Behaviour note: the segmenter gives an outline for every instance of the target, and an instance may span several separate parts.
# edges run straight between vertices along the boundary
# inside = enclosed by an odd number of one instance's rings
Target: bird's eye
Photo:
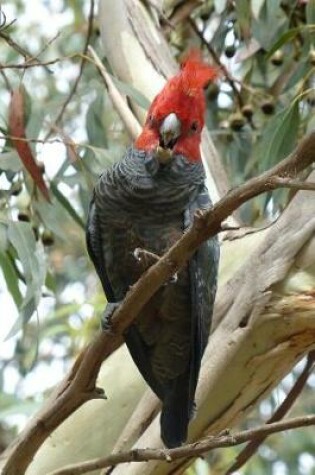
[[[192,122],[192,123],[190,128],[192,132],[194,132],[198,131],[198,123],[199,122],[196,121]]]

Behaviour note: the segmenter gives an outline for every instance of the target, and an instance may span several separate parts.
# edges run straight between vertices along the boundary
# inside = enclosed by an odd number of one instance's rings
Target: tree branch
[[[94,50],[90,45],[88,50],[92,58],[94,63],[98,70],[101,75],[104,82],[110,98],[117,112],[124,124],[132,140],[135,140],[141,132],[141,126],[138,121],[121,94],[116,87],[111,77],[107,72],[103,64]]]
[[[2,475],[19,475],[25,471],[38,449],[44,441],[67,417],[88,400],[101,397],[101,393],[95,387],[96,379],[102,362],[123,343],[122,334],[137,316],[143,307],[159,288],[165,282],[190,258],[202,242],[219,232],[221,228],[221,224],[231,213],[248,200],[260,194],[277,188],[277,184],[273,182],[274,177],[295,178],[299,172],[311,165],[315,160],[315,131],[303,139],[295,151],[288,157],[266,172],[255,178],[232,190],[209,210],[196,216],[192,226],[170,249],[164,256],[143,275],[127,294],[122,304],[113,315],[111,331],[99,333],[95,338],[80,354],[70,372],[56,390],[40,413],[32,420],[28,426],[18,438],[2,471]]]
[[[228,432],[221,435],[211,436],[194,443],[185,445],[181,447],[172,449],[134,449],[127,452],[122,452],[105,457],[77,464],[70,465],[60,470],[53,471],[48,475],[80,475],[97,469],[115,466],[122,463],[156,460],[166,461],[170,463],[175,460],[183,458],[194,458],[201,455],[218,448],[232,447],[257,438],[265,438],[272,434],[288,430],[315,425],[315,414],[289,419],[284,421],[272,423],[260,426],[254,429],[245,430],[234,434]]]
[[[276,422],[283,418],[285,415],[291,408],[298,397],[301,393],[314,367],[315,355],[315,350],[309,353],[305,367],[288,394],[285,399],[268,421],[267,424],[271,424]],[[240,469],[256,452],[261,444],[265,441],[267,434],[261,434],[251,440],[248,444],[237,456],[235,461],[226,472],[225,475],[230,475]]]

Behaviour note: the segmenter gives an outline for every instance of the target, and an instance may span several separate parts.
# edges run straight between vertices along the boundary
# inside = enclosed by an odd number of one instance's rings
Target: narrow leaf
[[[43,178],[42,173],[35,160],[30,146],[26,139],[24,113],[24,98],[22,88],[13,90],[9,110],[9,126],[10,134],[17,138],[12,139],[12,143],[25,167],[32,177],[36,185],[40,190],[47,201],[50,201],[48,189]]]
[[[300,31],[300,29],[299,28],[295,28],[287,31],[283,34],[280,37],[271,47],[268,52],[266,56],[266,60],[267,60],[278,50],[285,44],[291,41],[297,36]]]
[[[85,225],[82,219],[71,205],[67,198],[60,192],[57,186],[54,182],[51,182],[51,190],[53,194],[59,202],[65,209],[78,225],[84,230],[85,230]]]
[[[6,283],[8,289],[14,301],[17,308],[19,308],[22,302],[22,296],[19,287],[18,282],[18,278],[16,274],[15,269],[10,259],[6,253],[0,252],[0,266],[2,270]]]
[[[25,281],[27,288],[20,310],[24,315],[26,321],[31,317],[34,310],[37,306],[41,297],[41,291],[45,281],[46,271],[46,264],[44,251],[42,245],[36,242],[30,223],[16,222],[10,222],[8,228],[8,236],[9,240],[16,250],[24,272]]]
[[[15,173],[20,171],[22,167],[21,161],[16,151],[14,150],[9,151],[11,152],[7,152],[1,153],[0,158],[0,169],[6,171],[11,171]]]
[[[296,99],[293,104],[276,115],[269,123],[265,129],[259,145],[259,152],[260,162],[265,169],[278,162],[291,152],[296,141],[299,122],[299,104]]]

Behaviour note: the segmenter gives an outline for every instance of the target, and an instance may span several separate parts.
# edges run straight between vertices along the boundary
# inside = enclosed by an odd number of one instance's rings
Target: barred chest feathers
[[[125,218],[124,214],[128,214],[129,218],[134,219],[140,217],[142,222],[149,222],[157,219],[157,215],[165,223],[182,213],[193,200],[203,187],[205,178],[204,170],[201,162],[191,162],[181,155],[175,156],[167,165],[161,165],[152,153],[144,152],[130,147],[123,159],[111,168],[103,173],[95,189],[96,201],[102,208],[102,213],[115,222]]]

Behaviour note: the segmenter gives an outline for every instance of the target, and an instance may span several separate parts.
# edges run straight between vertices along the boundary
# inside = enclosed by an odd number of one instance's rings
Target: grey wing
[[[95,201],[95,196],[94,194],[90,204],[88,215],[86,230],[86,237],[87,247],[88,253],[93,263],[102,284],[102,286],[108,302],[115,302],[118,300],[116,298],[108,277],[102,244],[102,232],[100,226],[99,220],[97,215],[97,211]]]
[[[86,240],[88,253],[94,265],[103,287],[108,302],[116,302],[120,300],[121,296],[115,294],[114,290],[111,285],[107,270],[107,265],[104,254],[104,248],[102,240],[104,239],[104,233],[101,228],[100,222],[97,214],[97,210],[95,202],[95,196],[93,196],[89,209],[86,231]],[[154,376],[152,370],[149,357],[149,350],[141,338],[135,325],[133,324],[125,331],[125,340],[131,354],[135,362],[143,376],[161,400],[163,397],[163,389]]]
[[[190,373],[190,384],[191,392],[194,393],[196,388],[202,357],[207,345],[211,324],[215,297],[217,286],[217,278],[220,252],[218,238],[215,236],[202,243],[189,262],[189,267],[192,310],[191,320],[192,326],[191,356]],[[192,224],[196,209],[209,209],[212,205],[207,189],[204,185],[195,201],[191,203],[185,217],[185,227]]]

